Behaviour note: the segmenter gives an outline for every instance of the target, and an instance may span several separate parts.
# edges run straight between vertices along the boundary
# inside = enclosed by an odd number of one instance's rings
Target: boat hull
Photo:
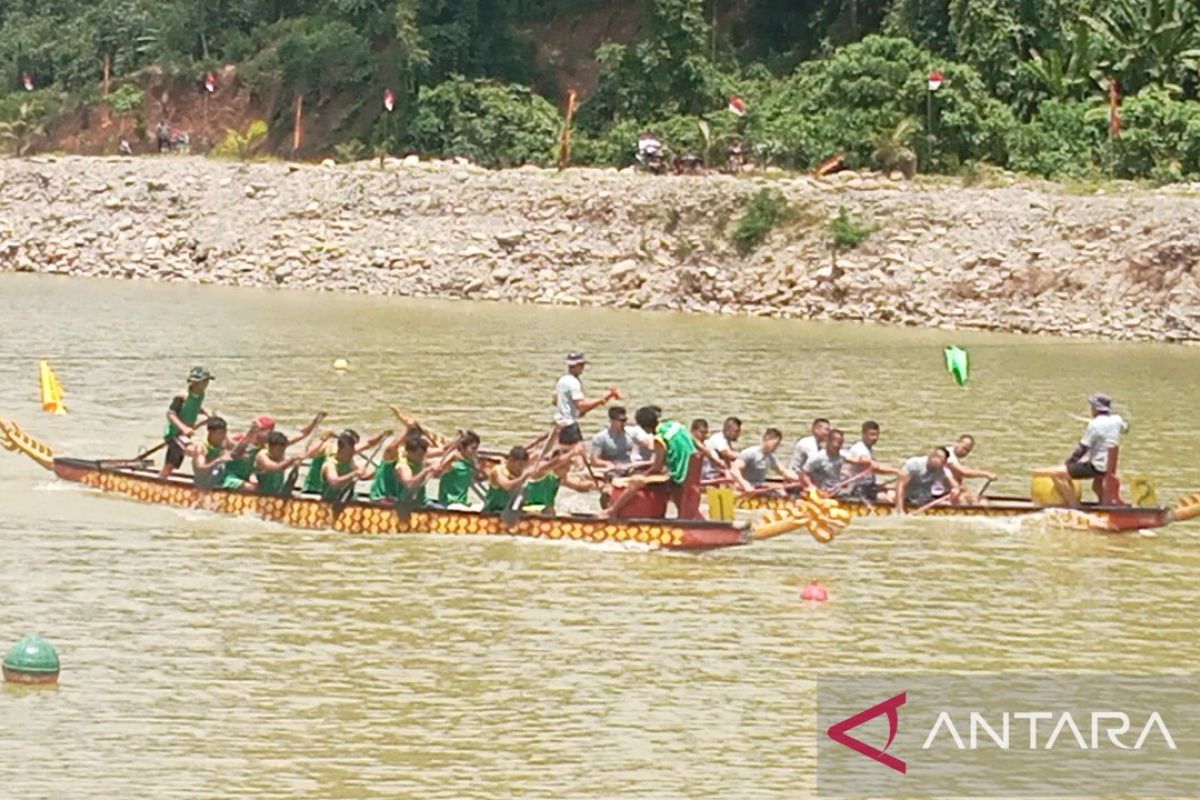
[[[919,516],[994,518],[1015,517],[1049,513],[1058,516],[1072,528],[1085,527],[1099,532],[1120,533],[1162,527],[1173,522],[1172,509],[1158,507],[1146,508],[1131,506],[1102,506],[1095,504],[1084,504],[1080,509],[1072,509],[1042,506],[1026,498],[989,497],[987,505],[942,505],[930,507],[921,512]],[[794,498],[779,496],[759,495],[751,497],[737,497],[735,503],[737,509],[760,511],[785,511],[795,503]],[[892,516],[894,512],[892,504],[870,504],[854,499],[838,499],[842,506],[855,518]]]
[[[387,505],[356,500],[337,507],[313,497],[272,497],[246,492],[222,490],[201,491],[185,479],[161,479],[151,472],[123,467],[106,466],[103,462],[56,458],[52,468],[59,478],[84,485],[101,492],[123,496],[144,503],[198,509],[229,515],[250,515],[295,528],[310,530],[328,530],[361,535],[403,534],[486,535],[638,545],[653,549],[678,550],[706,550],[747,544],[752,538],[748,529],[734,525],[701,520],[602,519],[582,516],[560,517],[523,516],[513,526],[506,526],[498,514],[448,510],[415,510],[405,518]]]

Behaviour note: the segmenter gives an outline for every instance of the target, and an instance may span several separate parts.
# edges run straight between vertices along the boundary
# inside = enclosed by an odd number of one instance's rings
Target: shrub
[[[562,122],[559,112],[545,99],[518,85],[503,85],[484,80],[470,80],[457,76],[430,89],[422,89],[418,95],[416,112],[409,130],[413,143],[424,153],[466,157],[479,164],[491,167],[504,167],[529,163],[547,165],[555,158]]]
[[[237,158],[244,161],[264,142],[269,132],[268,123],[264,120],[254,120],[248,124],[246,131],[242,133],[233,128],[227,129],[224,139],[213,151],[214,156],[227,158]]]
[[[847,250],[856,248],[874,232],[876,226],[861,222],[851,216],[845,207],[841,207],[837,216],[830,221],[830,229],[832,246],[836,250]]]
[[[1034,119],[1014,130],[1009,140],[1011,166],[1016,170],[1040,175],[1050,178],[1081,177],[1094,173],[1099,167],[1100,152],[1106,136],[1105,122],[1101,121],[1107,114],[1100,115],[1100,119],[1083,103],[1060,100],[1046,100],[1039,105]]]
[[[125,116],[135,112],[141,108],[144,100],[144,92],[132,84],[123,84],[109,95],[108,101],[117,115]]]
[[[745,255],[757,248],[777,225],[789,218],[791,211],[787,199],[778,189],[764,188],[750,199],[743,214],[730,237],[739,253]]]

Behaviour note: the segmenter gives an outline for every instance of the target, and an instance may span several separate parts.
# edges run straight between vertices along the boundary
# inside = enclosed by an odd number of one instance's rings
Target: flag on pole
[[[34,85],[32,77],[29,72],[23,72],[21,77],[23,87],[28,91],[33,91]]]
[[[215,92],[216,84],[216,75],[210,71],[205,74],[204,79],[204,87],[207,92],[211,93]]]
[[[939,70],[932,70],[928,76],[928,87],[930,92],[937,91],[941,87],[944,81],[944,76]]]
[[[747,105],[743,99],[739,96],[735,95],[729,99],[728,111],[739,117],[743,117],[747,111]]]
[[[1110,137],[1114,139],[1120,137],[1122,124],[1120,113],[1120,91],[1118,83],[1114,76],[1109,82],[1110,106]]]
[[[383,104],[386,111],[391,112],[394,110],[395,104],[395,93],[390,89],[386,89],[383,94]]]

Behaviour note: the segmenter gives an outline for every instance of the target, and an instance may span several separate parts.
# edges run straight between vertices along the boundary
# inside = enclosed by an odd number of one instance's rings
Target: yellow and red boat
[[[819,518],[821,507],[795,504],[784,511],[764,516],[757,524],[676,518],[610,519],[586,515],[549,516],[523,515],[514,523],[506,524],[501,515],[463,510],[417,509],[404,515],[388,504],[358,499],[335,505],[312,496],[279,497],[244,491],[198,489],[187,475],[162,478],[147,463],[127,460],[92,460],[56,457],[49,446],[29,436],[13,423],[0,419],[0,446],[29,457],[61,479],[145,503],[197,509],[232,515],[251,515],[299,529],[330,530],[355,534],[399,534],[414,533],[507,536],[600,543],[616,543],[653,549],[699,551],[743,545],[806,528],[824,542],[833,537],[833,529],[844,527],[844,521]]]

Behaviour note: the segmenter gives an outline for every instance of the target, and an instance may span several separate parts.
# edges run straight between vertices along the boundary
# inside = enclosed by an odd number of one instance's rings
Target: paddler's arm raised
[[[306,450],[303,458],[310,459],[319,454],[327,445],[328,441],[337,435],[331,431],[326,431],[319,437],[312,442]]]
[[[277,473],[286,471],[302,461],[304,456],[294,456],[286,458],[281,461],[276,461],[271,458],[265,449],[257,454],[255,461],[255,466],[256,470],[269,473]]]
[[[389,436],[391,436],[395,431],[388,429],[359,443],[355,450],[356,454],[360,455],[372,449]],[[397,439],[403,439],[402,435]]]
[[[605,405],[612,400],[621,398],[621,393],[618,387],[611,387],[603,396],[597,399],[591,400],[584,398],[572,400],[581,417],[586,415],[591,411],[597,408]]]
[[[327,412],[321,410],[315,416],[311,422],[303,428],[300,431],[296,436],[289,438],[289,445],[297,444],[310,436],[327,416]]]

